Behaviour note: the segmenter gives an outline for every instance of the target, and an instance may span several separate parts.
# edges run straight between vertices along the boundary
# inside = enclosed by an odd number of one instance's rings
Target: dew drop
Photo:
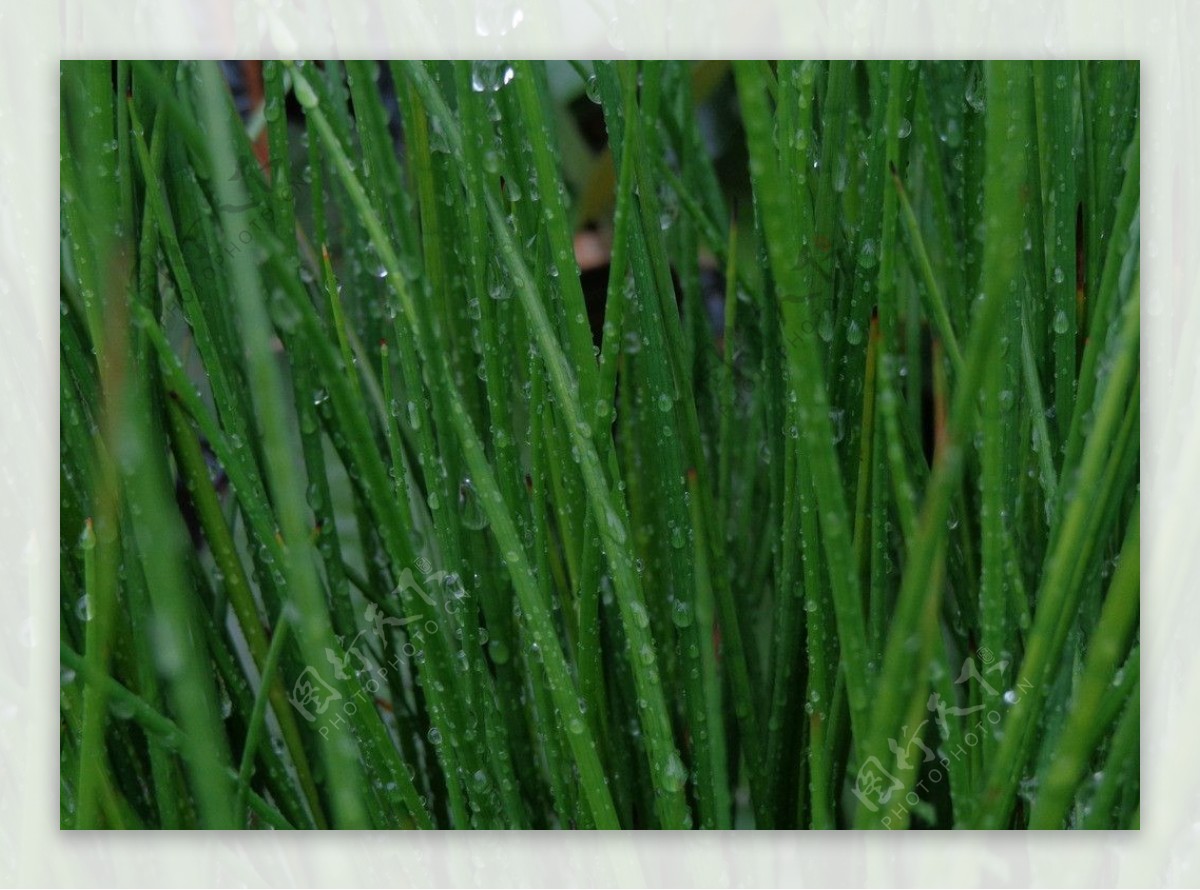
[[[687,779],[687,771],[677,752],[673,751],[668,758],[662,773],[663,787],[670,791],[677,792],[683,789]]]
[[[473,63],[471,81],[474,92],[496,92],[509,83],[514,78],[514,69],[506,62],[500,61],[482,60]]]
[[[491,639],[488,644],[488,652],[494,664],[501,665],[507,663],[510,658],[509,646],[500,639]]]
[[[609,530],[612,536],[618,544],[624,543],[626,539],[626,534],[623,522],[619,516],[613,508],[609,507],[607,510],[607,522]]]
[[[508,300],[512,294],[512,287],[504,277],[497,276],[489,288],[489,295],[493,300],[500,301]]]
[[[672,620],[676,627],[683,629],[692,625],[694,617],[693,610],[690,604],[682,600],[677,600],[672,607]]]
[[[862,244],[859,254],[859,263],[862,268],[867,269],[873,268],[877,264],[878,260],[877,250],[875,242],[871,239],[865,239]]]
[[[634,622],[639,628],[646,629],[649,625],[649,616],[644,606],[640,603],[631,603],[630,610]]]
[[[824,311],[818,323],[818,333],[820,337],[824,342],[828,343],[832,341],[834,333],[834,323],[831,315],[828,311]]]
[[[461,522],[467,529],[480,530],[488,526],[488,518],[483,508],[477,491],[470,477],[464,477],[459,486],[459,492],[458,505]]]
[[[844,424],[845,413],[844,409],[833,409],[829,413],[833,434],[833,440],[836,445],[843,440],[845,433],[845,422]]]

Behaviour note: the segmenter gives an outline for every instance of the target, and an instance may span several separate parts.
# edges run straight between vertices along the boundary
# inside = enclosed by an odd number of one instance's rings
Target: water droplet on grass
[[[677,600],[674,604],[672,610],[672,620],[676,627],[681,629],[689,627],[693,623],[694,615],[693,610],[690,604],[682,600]]]
[[[499,639],[493,639],[488,644],[488,652],[493,662],[498,665],[504,664],[508,662],[511,654],[509,648],[506,643]]]
[[[639,628],[646,629],[649,625],[649,616],[644,606],[640,603],[631,603],[630,610],[634,622]]]
[[[497,277],[493,282],[489,288],[489,295],[493,300],[502,301],[509,299],[512,294],[512,289],[509,283],[501,277]]]
[[[834,163],[833,186],[834,190],[839,193],[844,191],[848,181],[849,163],[848,157],[844,154],[839,154]]]
[[[833,434],[833,440],[836,445],[843,440],[845,433],[845,425],[844,421],[845,413],[844,409],[833,409],[829,413]]]
[[[677,752],[673,751],[667,760],[662,773],[663,786],[669,791],[676,792],[682,790],[687,780],[687,770]]]
[[[617,513],[610,507],[607,512],[607,523],[611,534],[617,543],[624,543],[626,539],[626,534],[623,522]]]
[[[826,310],[822,315],[818,323],[818,334],[823,341],[827,343],[832,342],[834,331],[834,323],[830,313]]]
[[[481,60],[473,63],[472,68],[472,89],[477,92],[496,92],[509,83],[514,78],[514,70],[506,61]]]
[[[482,507],[477,491],[470,477],[464,477],[459,486],[459,511],[462,524],[468,529],[477,530],[485,528],[488,524],[488,518]]]
[[[977,68],[971,78],[965,91],[964,98],[968,105],[975,111],[981,113],[985,110],[985,101],[983,79]]]
[[[875,242],[871,239],[865,239],[862,244],[859,254],[859,263],[862,268],[867,269],[873,268],[878,263],[878,256]]]

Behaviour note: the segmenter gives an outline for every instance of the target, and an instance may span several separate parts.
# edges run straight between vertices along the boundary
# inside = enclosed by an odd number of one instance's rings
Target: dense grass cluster
[[[1139,815],[1139,91],[1137,63],[781,62],[707,63],[264,63],[261,99],[240,110],[217,63],[64,63],[61,162],[61,824],[65,827],[1133,828]],[[585,224],[604,252],[599,272],[577,262]],[[603,123],[591,144],[576,123],[587,113]]]

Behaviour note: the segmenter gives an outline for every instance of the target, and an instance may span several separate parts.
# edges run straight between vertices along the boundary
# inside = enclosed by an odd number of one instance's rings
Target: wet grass
[[[241,116],[215,63],[63,63],[61,171],[61,819],[63,827],[1131,828],[1139,816],[1139,132],[1137,63],[584,63],[264,63],[262,112]],[[583,169],[564,105],[563,72],[601,115],[608,140]],[[611,246],[600,280],[575,257],[585,217]],[[722,121],[733,149],[714,150],[713,120]]]

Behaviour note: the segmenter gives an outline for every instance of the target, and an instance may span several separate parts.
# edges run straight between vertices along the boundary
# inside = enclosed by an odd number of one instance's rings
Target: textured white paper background
[[[1200,685],[1197,679],[1200,555],[1200,364],[1197,360],[1198,151],[1200,8],[1183,0],[1129,3],[1067,0],[1045,3],[975,0],[793,0],[786,2],[671,0],[649,4],[617,0],[446,0],[337,3],[332,0],[134,0],[27,2],[19,12],[0,4],[0,385],[0,692],[0,882],[14,885],[161,886],[777,886],[1097,886],[1196,885],[1200,880]],[[58,832],[57,615],[58,249],[58,58],[177,57],[256,58],[293,55],[320,57],[915,57],[1121,57],[1142,59],[1143,559],[1142,832],[1109,834],[835,835],[772,833],[711,835],[352,834],[313,836],[262,834],[129,835]]]

